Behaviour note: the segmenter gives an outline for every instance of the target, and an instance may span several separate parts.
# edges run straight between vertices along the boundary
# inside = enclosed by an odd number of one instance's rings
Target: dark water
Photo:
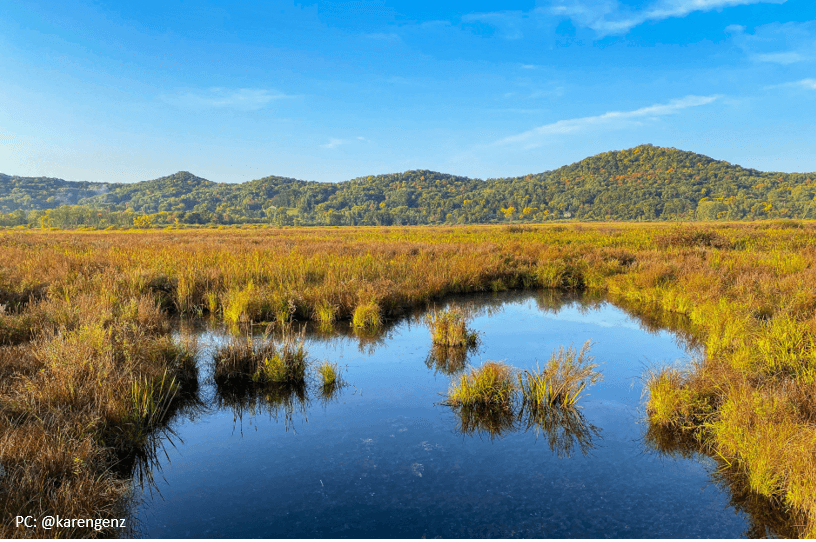
[[[176,537],[356,537],[521,537],[730,538],[747,536],[750,517],[731,506],[728,490],[712,481],[713,460],[699,456],[688,458],[670,457],[654,451],[645,438],[641,376],[648,365],[687,363],[691,353],[669,332],[650,333],[623,311],[603,302],[588,309],[576,300],[559,306],[530,294],[510,294],[460,298],[457,303],[476,311],[470,325],[481,333],[481,347],[469,359],[475,366],[486,360],[502,360],[521,369],[543,364],[557,347],[593,340],[592,352],[605,379],[589,389],[580,402],[583,420],[573,420],[572,433],[557,426],[536,430],[516,421],[495,438],[478,427],[463,431],[459,416],[440,402],[452,379],[428,359],[432,341],[428,329],[416,320],[397,323],[382,337],[370,339],[309,337],[306,342],[311,359],[339,361],[348,384],[332,401],[322,401],[316,386],[310,386],[302,401],[274,406],[263,395],[241,406],[218,405],[215,387],[209,379],[211,349],[201,350],[201,395],[207,408],[172,422],[176,435],[155,467],[155,486],[146,489],[136,513],[143,537]],[[200,335],[202,346],[217,344],[224,336],[211,332]]]

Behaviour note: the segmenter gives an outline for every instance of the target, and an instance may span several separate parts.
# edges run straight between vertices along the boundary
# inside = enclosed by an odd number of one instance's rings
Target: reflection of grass
[[[803,525],[806,518],[802,513],[791,509],[778,499],[770,499],[759,494],[751,488],[750,478],[746,474],[744,467],[737,463],[728,463],[715,454],[714,458],[718,466],[711,476],[712,480],[729,496],[731,505],[737,510],[744,512],[750,523],[744,537],[753,539],[764,538],[798,538],[800,534],[798,525]],[[670,457],[690,459],[707,454],[706,445],[700,440],[699,435],[691,431],[682,431],[656,424],[651,424],[647,427],[642,441],[646,449]]]
[[[526,370],[518,376],[519,385],[525,405],[532,410],[537,410],[555,406],[571,407],[576,403],[585,387],[601,379],[601,374],[595,370],[598,366],[591,363],[592,357],[588,355],[591,342],[587,341],[578,354],[572,346],[565,350],[563,346],[553,354],[543,370],[533,371]]]
[[[286,383],[280,384],[250,385],[234,383],[226,383],[218,386],[215,399],[217,407],[231,409],[237,418],[241,419],[246,415],[251,418],[261,413],[265,413],[276,420],[282,415],[286,429],[293,427],[294,414],[298,412],[305,418],[307,413],[308,401],[307,389],[305,383]]]
[[[503,406],[478,403],[476,404],[452,406],[453,410],[457,417],[457,431],[467,436],[480,435],[488,435],[491,439],[503,436],[516,430],[517,419],[510,406]]]
[[[467,405],[462,404],[450,406],[457,417],[457,431],[468,436],[487,436],[491,439],[504,436],[515,431],[533,431],[538,435],[542,435],[546,437],[551,451],[561,457],[570,457],[578,449],[585,455],[593,448],[593,438],[600,436],[600,429],[589,423],[576,408],[558,406],[534,410],[520,408],[517,413],[513,404],[496,404],[474,403]]]
[[[465,348],[457,347],[449,347],[438,345],[433,345],[425,361],[427,367],[436,371],[440,371],[446,375],[453,375],[462,371],[466,368],[469,351]]]
[[[593,438],[600,436],[600,429],[588,422],[578,409],[566,406],[557,406],[548,408],[531,410],[519,414],[526,431],[532,429],[537,433],[546,436],[551,451],[561,457],[571,457],[577,446],[584,456],[593,448]]]

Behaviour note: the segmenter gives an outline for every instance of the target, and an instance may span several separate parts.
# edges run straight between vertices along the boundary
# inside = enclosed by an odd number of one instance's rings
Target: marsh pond
[[[156,439],[157,451],[135,478],[134,513],[138,535],[153,538],[219,537],[310,538],[529,537],[536,538],[731,538],[775,535],[749,497],[733,488],[715,460],[651,434],[645,419],[642,376],[648,367],[671,364],[684,367],[700,350],[680,334],[653,326],[602,300],[555,297],[545,292],[508,292],[451,297],[436,305],[441,308],[455,306],[469,314],[469,326],[480,334],[479,346],[460,357],[446,357],[432,348],[431,335],[420,314],[387,324],[379,334],[359,336],[339,325],[334,333],[306,332],[305,347],[312,367],[326,359],[341,367],[341,384],[327,394],[311,375],[305,387],[285,394],[262,391],[224,392],[213,379],[213,352],[230,334],[221,328],[181,323],[199,339],[199,388],[195,404],[181,410]],[[519,412],[488,419],[471,418],[442,403],[452,381],[470,366],[497,359],[521,370],[544,364],[559,346],[580,345],[588,340],[603,380],[585,389],[576,410],[543,419],[524,418]]]

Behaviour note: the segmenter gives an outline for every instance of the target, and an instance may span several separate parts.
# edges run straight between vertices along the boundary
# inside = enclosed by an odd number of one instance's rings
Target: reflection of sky
[[[356,338],[309,339],[306,346],[313,361],[329,360],[341,364],[347,384],[335,401],[323,405],[312,387],[306,412],[296,412],[288,424],[281,414],[213,409],[193,421],[178,420],[173,426],[180,439],[162,462],[161,497],[149,496],[137,512],[149,537],[421,537],[629,537],[738,537],[744,532],[745,517],[728,506],[728,494],[709,482],[712,460],[670,460],[649,451],[643,446],[642,375],[646,364],[688,359],[669,333],[648,334],[621,310],[604,304],[585,312],[570,304],[553,314],[539,310],[532,296],[510,293],[480,298],[495,306],[500,299],[509,302],[472,319],[470,326],[480,333],[481,345],[469,361],[476,366],[487,359],[502,360],[520,369],[543,365],[558,346],[579,346],[591,338],[593,355],[604,380],[586,390],[578,405],[587,422],[600,429],[586,456],[578,451],[567,458],[550,448],[548,434],[517,428],[494,440],[483,434],[462,435],[455,412],[441,403],[452,378],[426,365],[432,337],[425,325],[404,321],[396,325],[371,349]],[[203,380],[207,377],[209,354],[202,353]],[[222,335],[203,335],[209,341]]]

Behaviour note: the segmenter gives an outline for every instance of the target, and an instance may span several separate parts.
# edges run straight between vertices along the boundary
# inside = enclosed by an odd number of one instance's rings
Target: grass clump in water
[[[337,398],[340,392],[346,385],[341,376],[342,371],[337,363],[332,363],[328,361],[324,361],[318,368],[317,372],[320,379],[319,384],[320,386],[319,391],[321,400],[325,404]]]
[[[269,327],[262,338],[258,339],[247,336],[245,340],[234,340],[215,351],[214,357],[215,367],[214,376],[217,383],[228,383],[232,381],[251,380],[257,383],[291,384],[304,382],[307,362],[307,353],[304,347],[305,329],[298,333],[290,326],[283,326],[279,340],[271,337]]]
[[[477,346],[479,340],[478,333],[468,328],[465,316],[461,311],[457,309],[445,311],[433,311],[425,316],[425,322],[431,331],[433,336],[433,344],[438,346],[472,348]]]
[[[526,370],[517,376],[524,404],[533,410],[556,406],[567,407],[573,407],[576,403],[585,387],[600,380],[603,376],[595,369],[599,366],[592,363],[593,358],[588,354],[592,342],[586,341],[579,353],[571,346],[565,350],[563,346],[553,353],[549,361],[543,370],[532,371]]]
[[[340,378],[340,369],[336,363],[331,363],[328,361],[324,361],[318,368],[318,373],[320,376],[321,382],[323,386],[331,386],[337,384]]]
[[[322,330],[330,330],[335,322],[336,318],[337,307],[333,305],[327,300],[321,300],[315,305],[314,314],[315,319]]]
[[[379,328],[382,324],[380,308],[376,302],[370,302],[356,306],[352,319],[353,327],[357,330],[374,330]]]
[[[509,366],[503,363],[494,361],[488,361],[481,366],[472,369],[469,374],[462,375],[458,382],[454,381],[451,385],[445,404],[452,406],[464,406],[489,405],[509,408],[516,388],[514,370]]]

